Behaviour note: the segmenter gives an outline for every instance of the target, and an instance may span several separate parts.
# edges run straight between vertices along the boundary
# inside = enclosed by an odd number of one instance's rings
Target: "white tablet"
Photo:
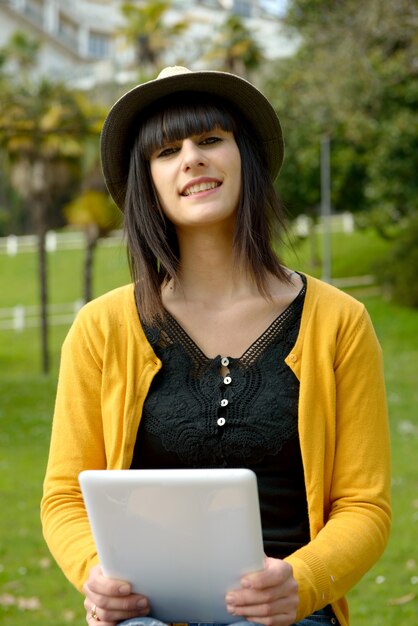
[[[79,480],[101,565],[106,576],[129,581],[135,591],[146,595],[150,602],[150,616],[166,622],[191,622],[226,623],[240,620],[227,613],[225,606],[225,596],[228,590],[239,587],[240,579],[243,574],[263,569],[264,557],[256,475],[252,471],[245,469],[189,469],[183,470],[90,470],[80,473]]]

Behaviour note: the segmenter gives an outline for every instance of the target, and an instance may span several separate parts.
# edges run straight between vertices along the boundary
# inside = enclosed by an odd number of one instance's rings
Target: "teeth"
[[[189,195],[212,189],[219,186],[220,183],[216,182],[204,182],[202,183],[196,184],[189,187],[185,190],[184,195],[188,196]]]

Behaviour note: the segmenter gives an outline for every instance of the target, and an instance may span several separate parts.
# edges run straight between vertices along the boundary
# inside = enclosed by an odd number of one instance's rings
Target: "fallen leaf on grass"
[[[405,420],[402,421],[398,423],[398,432],[405,435],[414,435],[418,434],[418,427],[413,423],[409,421]]]
[[[41,603],[37,597],[27,597],[29,598],[21,597],[17,597],[11,594],[4,594],[0,596],[0,606],[17,606],[20,610],[24,610],[35,611],[41,609]]]
[[[416,598],[416,593],[413,592],[397,598],[390,599],[387,603],[391,606],[400,606],[408,603],[412,601]]]
[[[63,614],[63,618],[67,623],[72,622],[75,620],[76,616],[74,611],[70,610],[65,610]]]
[[[38,610],[41,608],[41,604],[38,598],[36,597],[28,597],[30,598],[19,597],[17,600],[18,608],[22,610],[28,610],[33,611]]]

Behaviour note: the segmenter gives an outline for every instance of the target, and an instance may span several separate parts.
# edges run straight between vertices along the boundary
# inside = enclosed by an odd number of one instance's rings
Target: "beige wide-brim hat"
[[[259,90],[246,80],[230,73],[215,71],[192,71],[184,67],[174,66],[163,69],[156,79],[136,86],[124,95],[114,104],[105,120],[101,135],[101,156],[103,173],[108,190],[118,207],[123,211],[134,128],[137,128],[144,110],[161,98],[180,92],[193,92],[210,94],[218,97],[231,104],[242,116],[248,120],[257,133],[263,146],[271,179],[274,180],[279,172],[284,156],[284,145],[281,126],[276,113],[269,101]]]

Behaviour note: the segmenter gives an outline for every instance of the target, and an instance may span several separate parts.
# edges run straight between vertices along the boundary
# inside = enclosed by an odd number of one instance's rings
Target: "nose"
[[[184,171],[187,171],[196,167],[203,167],[207,165],[207,159],[204,153],[199,146],[193,140],[186,138],[188,139],[183,140],[181,151],[182,153],[183,161],[182,166]]]

